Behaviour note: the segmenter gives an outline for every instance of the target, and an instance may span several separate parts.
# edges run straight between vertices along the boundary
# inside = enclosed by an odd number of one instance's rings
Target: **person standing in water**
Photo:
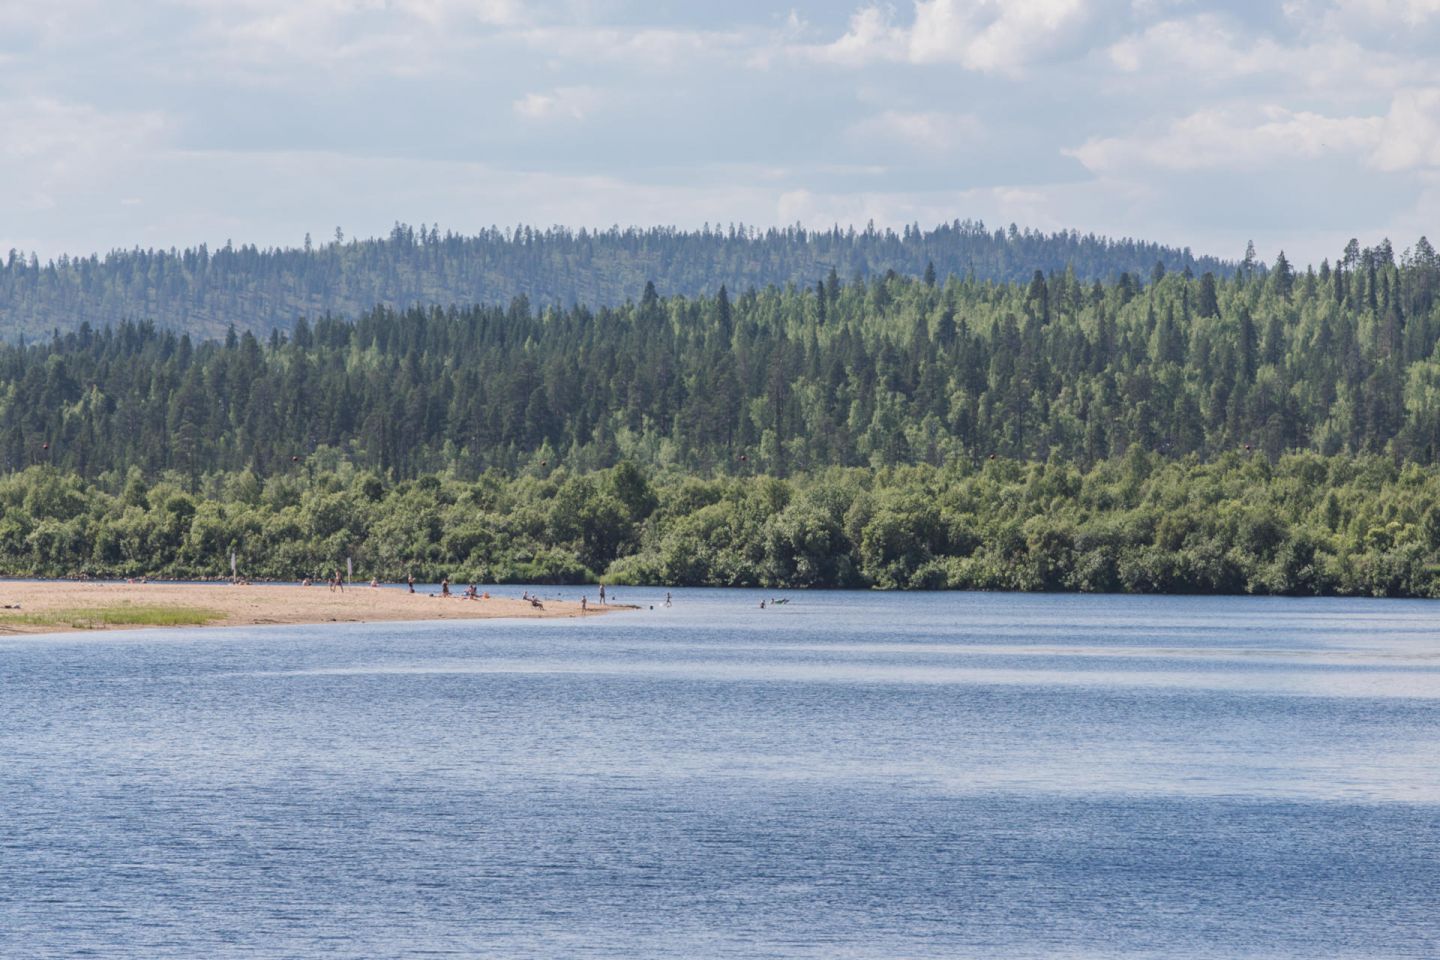
[[[605,585],[601,582],[598,589],[599,601],[601,605],[604,605],[606,601],[606,592]]]

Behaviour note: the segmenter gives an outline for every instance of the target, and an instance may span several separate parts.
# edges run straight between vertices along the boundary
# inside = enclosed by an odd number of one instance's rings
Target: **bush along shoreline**
[[[960,458],[943,467],[834,468],[792,476],[738,475],[713,478],[643,469],[626,460],[609,469],[580,472],[538,464],[517,474],[488,473],[470,479],[434,474],[398,481],[343,463],[322,472],[303,467],[262,480],[249,471],[147,478],[135,469],[88,480],[46,465],[0,476],[0,572],[7,576],[212,578],[229,574],[232,551],[242,576],[288,581],[328,574],[351,557],[357,578],[516,582],[713,586],[1432,597],[1440,596],[1440,466],[1397,463],[1386,456],[1293,454],[1271,459],[1239,450],[1206,463],[1196,458],[1171,459],[1137,450],[1084,468],[1068,462]]]

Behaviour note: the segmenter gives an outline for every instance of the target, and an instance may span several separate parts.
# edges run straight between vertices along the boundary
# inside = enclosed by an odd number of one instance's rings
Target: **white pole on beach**
[[[232,580],[237,579],[238,578],[237,565],[237,558],[236,553],[233,549],[231,555]]]
[[[353,580],[353,561],[351,557],[347,557],[347,579]]]

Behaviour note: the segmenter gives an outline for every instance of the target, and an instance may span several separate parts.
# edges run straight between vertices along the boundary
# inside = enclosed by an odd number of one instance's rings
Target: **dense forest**
[[[1440,454],[1440,258],[1423,239],[1398,258],[1387,244],[1361,251],[1354,243],[1335,266],[1297,274],[1282,256],[1266,272],[1246,267],[1229,279],[1164,270],[1087,284],[1069,270],[1017,284],[891,274],[849,283],[834,273],[812,285],[694,298],[660,298],[650,286],[638,301],[613,308],[533,308],[521,297],[507,306],[371,312],[352,322],[326,318],[260,339],[248,332],[201,344],[146,323],[74,331],[33,344],[0,346],[0,468],[15,470],[42,463],[88,478],[136,467],[148,478],[172,469],[193,489],[205,473],[249,469],[262,478],[292,469],[331,471],[344,462],[399,480],[442,471],[470,480],[487,470],[598,470],[623,460],[702,475],[812,473],[834,466],[942,465],[997,456],[1040,461],[1056,456],[1083,466],[1126,454],[1132,448],[1210,460],[1227,450],[1252,448],[1273,461],[1285,452],[1378,453],[1429,464]]]
[[[250,471],[208,474],[196,491],[177,475],[146,482],[138,470],[106,474],[93,484],[43,465],[0,478],[0,568],[20,575],[227,576],[232,549],[244,576],[289,579],[326,574],[353,556],[356,576],[475,582],[592,582],[774,587],[984,588],[988,589],[1406,596],[1440,596],[1440,469],[1371,456],[1287,455],[1274,464],[1260,453],[1229,452],[1207,465],[1190,456],[1178,461],[1135,449],[1084,471],[1072,464],[958,460],[944,467],[834,468],[806,476],[699,478],[671,472],[653,474],[628,462],[595,473],[535,470],[510,478],[491,472],[472,480],[431,474],[397,483],[347,465],[328,472],[297,470],[260,478]]]
[[[687,231],[665,228],[594,231],[519,227],[467,236],[397,224],[387,238],[346,241],[338,228],[333,239],[289,249],[260,249],[252,245],[176,250],[118,250],[104,256],[64,257],[47,263],[13,250],[0,263],[0,339],[36,338],[75,329],[146,321],[200,338],[222,337],[229,326],[267,336],[273,329],[289,330],[299,316],[357,316],[380,305],[403,311],[413,306],[506,305],[520,295],[539,305],[617,306],[637,297],[648,280],[662,293],[694,297],[718,292],[811,283],[833,270],[847,280],[894,272],[919,277],[930,263],[942,274],[1003,282],[1023,281],[1037,268],[1049,273],[1072,268],[1079,278],[1112,280],[1123,272],[1146,272],[1158,260],[1170,271],[1229,273],[1233,265],[1155,244],[1067,232],[989,231],[983,223],[957,221],[934,229],[809,231],[799,227],[761,231],[743,226]]]
[[[638,300],[614,306],[534,306],[522,295],[505,305],[371,310],[352,320],[323,316],[265,336],[229,329],[222,340],[198,340],[141,320],[0,346],[0,564],[6,574],[208,576],[223,573],[234,550],[248,576],[296,580],[354,556],[358,575],[465,580],[850,587],[1440,596],[1440,258],[1424,238],[1407,251],[1350,244],[1335,263],[1298,273],[1282,255],[1267,268],[1248,258],[1229,276],[1153,264],[1145,274],[1086,281],[1073,270],[1035,271],[1020,284],[924,271],[845,279],[834,269],[812,283],[664,298],[648,283]]]

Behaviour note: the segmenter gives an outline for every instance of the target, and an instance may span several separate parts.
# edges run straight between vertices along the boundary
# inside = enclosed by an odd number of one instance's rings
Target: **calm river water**
[[[1440,955],[1440,603],[801,592],[763,612],[753,591],[678,591],[667,610],[654,590],[620,590],[620,599],[656,608],[579,621],[355,625],[0,638],[0,956],[7,958],[457,957],[1170,958],[1434,958]]]

